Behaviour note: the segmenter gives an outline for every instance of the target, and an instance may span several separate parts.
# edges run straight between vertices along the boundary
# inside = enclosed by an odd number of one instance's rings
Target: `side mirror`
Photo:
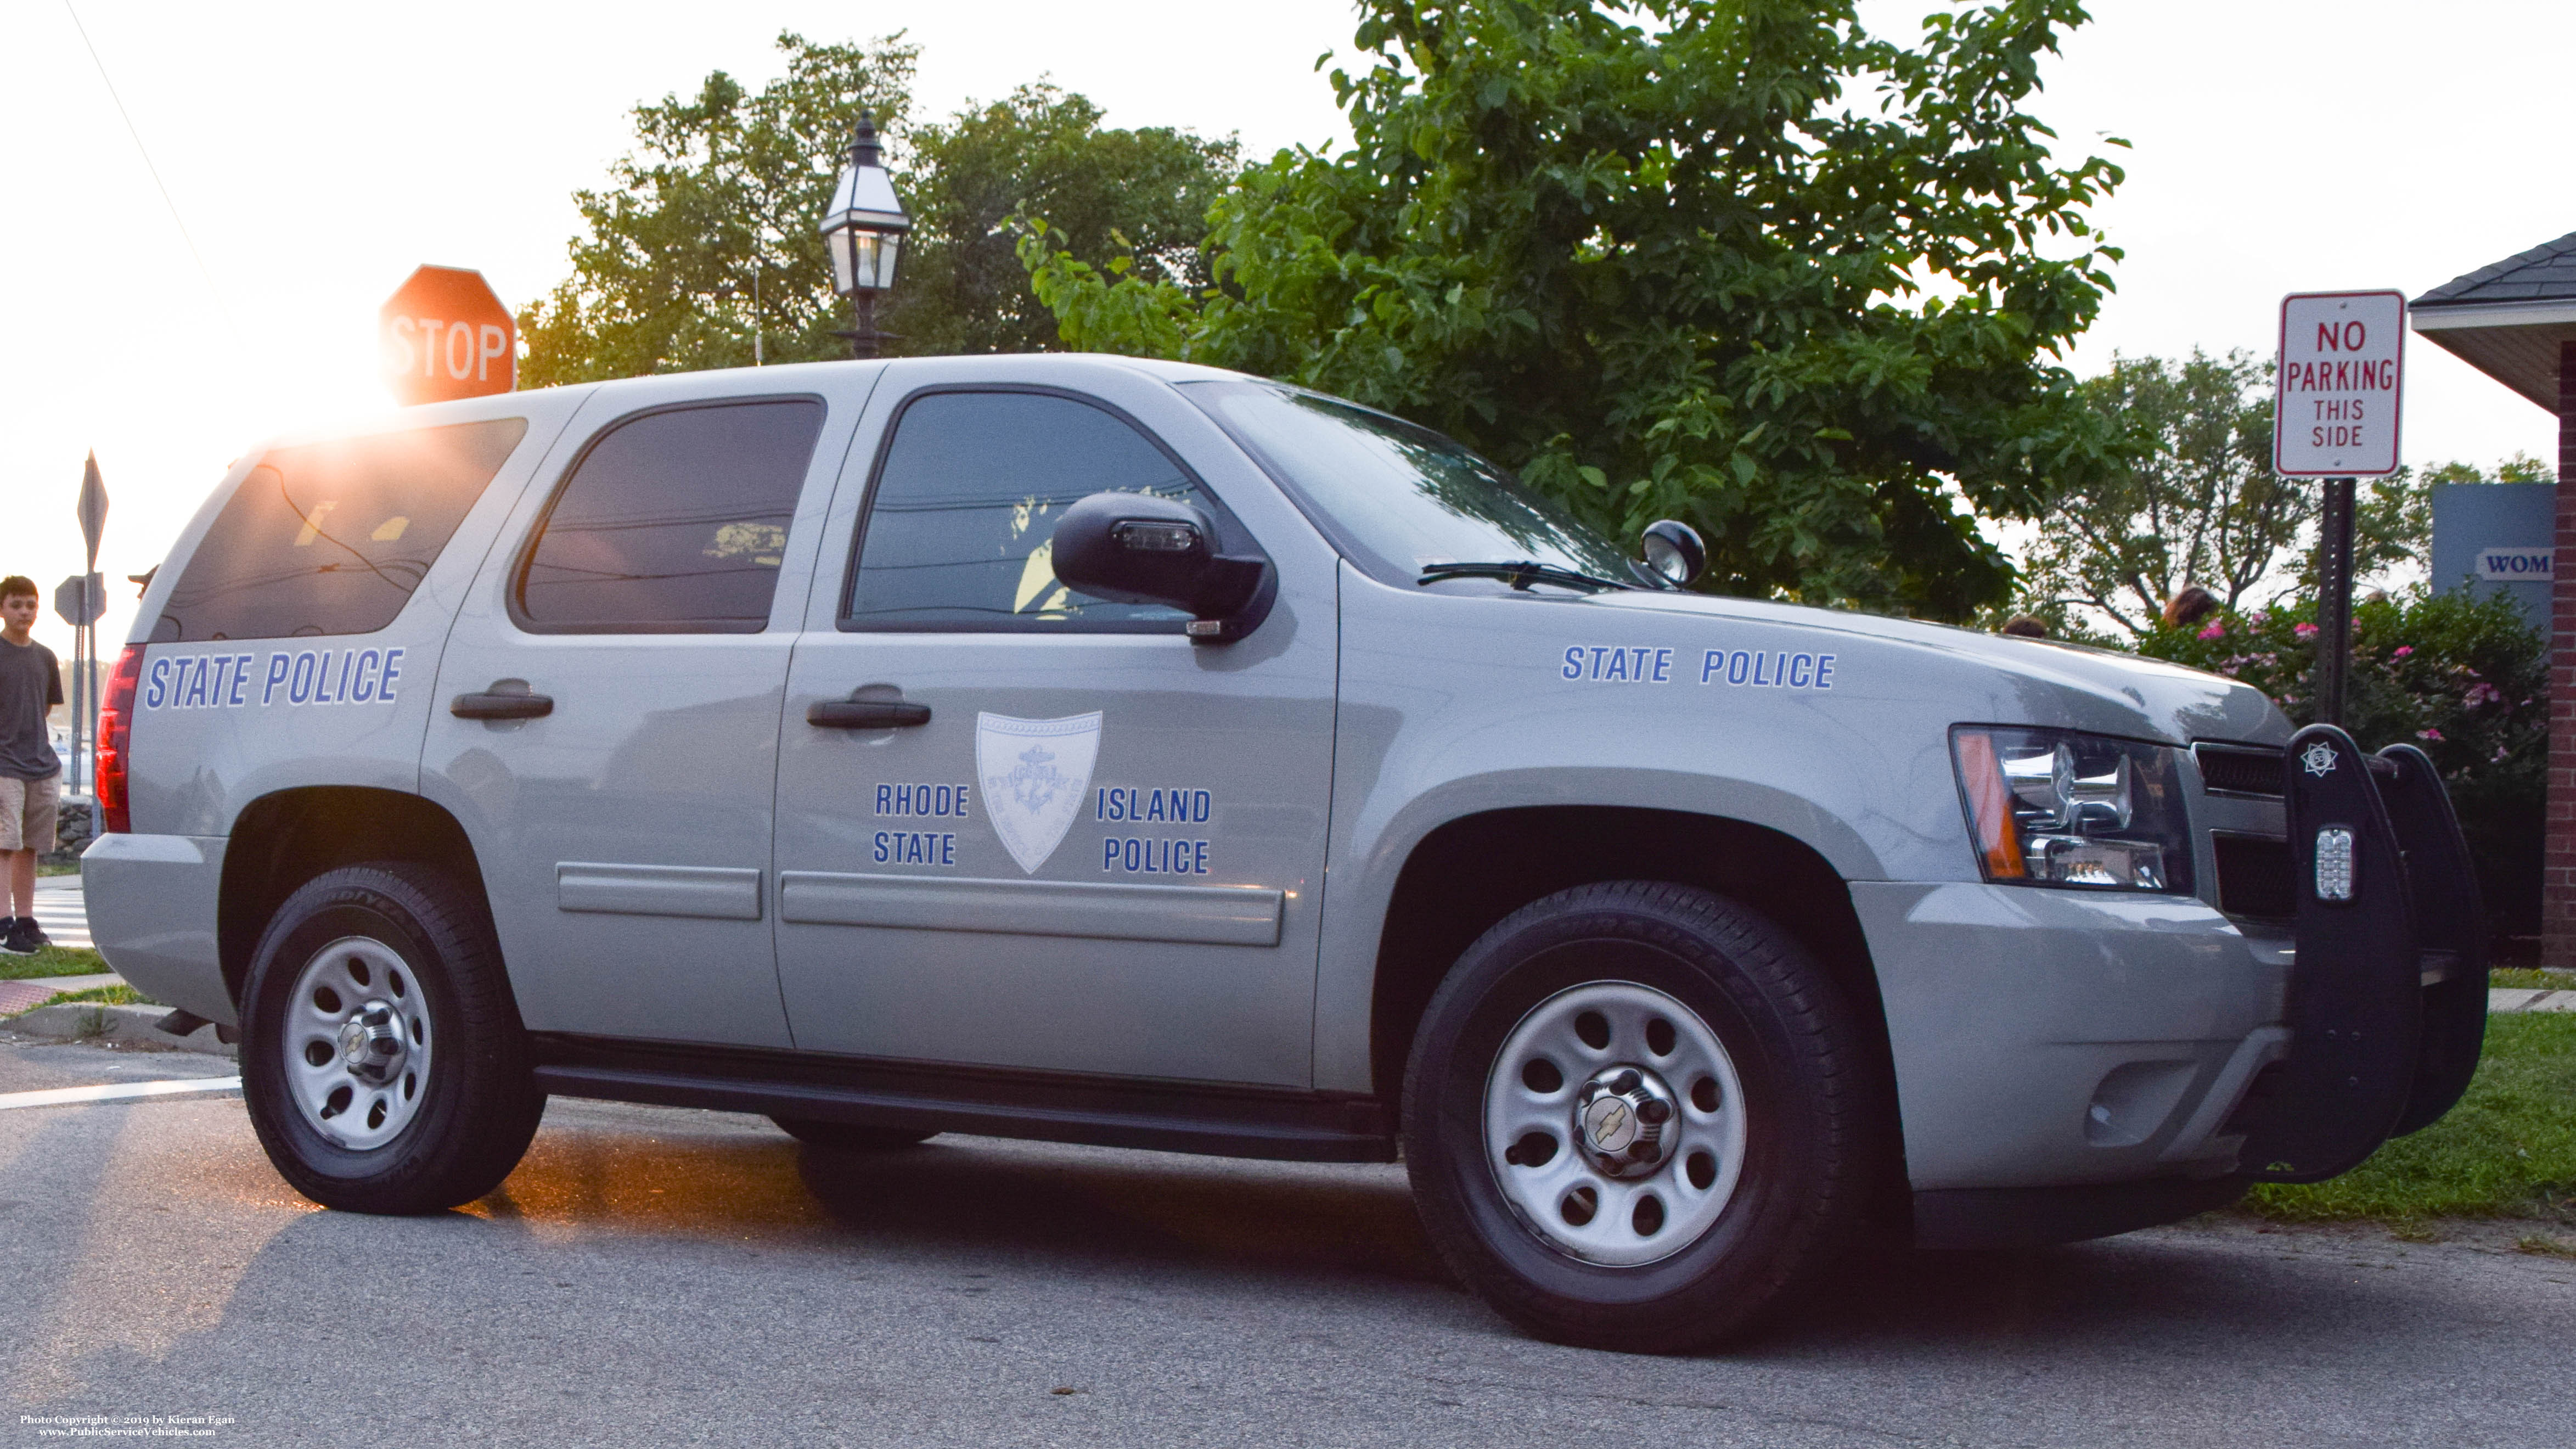
[[[1706,549],[1700,535],[1688,525],[1674,520],[1662,520],[1651,524],[1644,530],[1642,540],[1643,556],[1648,568],[1676,586],[1686,586],[1701,575],[1706,563]]]
[[[1139,493],[1103,492],[1080,499],[1059,518],[1052,536],[1052,566],[1058,580],[1076,591],[1113,602],[1159,604],[1188,611],[1194,616],[1186,631],[1194,642],[1223,643],[1245,636],[1261,621],[1272,593],[1270,567],[1266,559],[1216,554],[1214,524],[1200,509],[1180,501]]]

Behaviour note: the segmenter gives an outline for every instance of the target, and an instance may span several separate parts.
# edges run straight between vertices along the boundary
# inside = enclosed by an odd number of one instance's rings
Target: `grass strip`
[[[0,955],[0,980],[8,980],[107,973],[112,969],[94,949],[47,946],[27,957]]]
[[[2491,969],[2489,984],[2491,989],[2576,989],[2576,972],[2520,967],[2500,967]]]
[[[111,1005],[162,1005],[129,985],[119,984],[70,992],[58,992],[41,1005],[53,1005],[77,1003]]]
[[[2443,1119],[2412,1135],[2390,1141],[2355,1171],[2318,1184],[2260,1184],[2244,1199],[2243,1208],[2266,1217],[2290,1221],[2374,1219],[2401,1222],[2436,1216],[2514,1216],[2576,1222],[2576,1014],[2518,1013],[2490,1017],[2482,1061],[2467,1094]]]

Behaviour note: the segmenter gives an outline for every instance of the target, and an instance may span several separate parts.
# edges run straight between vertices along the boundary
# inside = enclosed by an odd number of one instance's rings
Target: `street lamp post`
[[[820,228],[830,255],[835,293],[854,299],[856,328],[835,333],[851,339],[853,357],[875,358],[885,337],[873,324],[876,298],[892,286],[901,241],[912,225],[883,166],[872,112],[863,111],[841,176]]]

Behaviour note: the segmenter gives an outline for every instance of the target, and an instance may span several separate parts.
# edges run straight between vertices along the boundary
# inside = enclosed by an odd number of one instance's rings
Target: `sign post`
[[[87,456],[75,511],[86,543],[84,574],[64,580],[55,595],[56,613],[75,628],[70,709],[72,757],[66,764],[66,794],[78,794],[86,778],[84,760],[94,736],[97,707],[95,669],[95,628],[104,610],[104,583],[95,566],[109,503],[94,451]]]
[[[384,375],[399,402],[407,405],[508,393],[515,388],[517,339],[514,319],[476,270],[422,265],[380,308],[381,363]]]
[[[2283,476],[2325,478],[2319,545],[2316,720],[2338,724],[2343,722],[2351,648],[2351,603],[2356,479],[2397,472],[2405,316],[2405,295],[2392,291],[2289,294],[2282,301],[2276,376],[2274,470]]]

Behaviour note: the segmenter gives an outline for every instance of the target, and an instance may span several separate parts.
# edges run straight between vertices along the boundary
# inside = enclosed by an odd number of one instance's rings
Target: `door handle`
[[[555,705],[551,696],[529,693],[474,692],[456,695],[451,701],[450,711],[454,716],[467,719],[500,720],[537,718],[550,714]]]
[[[806,714],[809,724],[823,728],[866,729],[920,726],[930,721],[933,712],[927,704],[898,700],[822,700],[810,704]]]

